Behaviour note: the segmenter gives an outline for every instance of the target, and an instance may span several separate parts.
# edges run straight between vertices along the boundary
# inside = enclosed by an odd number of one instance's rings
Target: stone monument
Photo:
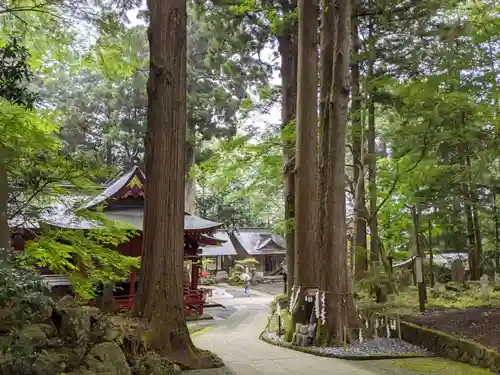
[[[451,277],[452,281],[457,282],[464,282],[465,280],[465,269],[463,265],[463,263],[461,259],[456,259],[452,262],[451,267]]]
[[[488,300],[490,296],[489,284],[488,280],[488,276],[485,274],[480,278],[481,292],[481,298],[484,300]]]

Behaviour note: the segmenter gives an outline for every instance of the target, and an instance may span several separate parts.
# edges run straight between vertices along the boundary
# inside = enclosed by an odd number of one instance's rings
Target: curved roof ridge
[[[93,208],[105,202],[114,195],[119,192],[119,190],[128,184],[136,174],[140,174],[140,176],[145,180],[145,174],[138,166],[134,166],[130,171],[124,174],[117,178],[100,194],[92,199],[81,207],[84,209],[88,209]]]

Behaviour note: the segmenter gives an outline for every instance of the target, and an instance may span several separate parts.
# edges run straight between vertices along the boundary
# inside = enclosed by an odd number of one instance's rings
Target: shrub
[[[273,313],[277,310],[276,309],[277,304],[279,304],[282,311],[283,310],[288,308],[289,299],[288,301],[288,296],[285,294],[280,294],[276,296],[271,303],[271,309]]]
[[[23,325],[32,321],[42,321],[51,315],[53,302],[49,295],[49,288],[36,271],[23,265],[23,254],[17,255],[10,251],[0,248],[0,331],[2,335],[0,341],[0,356],[4,359],[0,363],[0,373],[11,374],[31,374],[35,351],[33,343],[17,340],[18,331]]]
[[[20,323],[28,321],[45,309],[53,304],[52,300],[49,296],[50,291],[47,285],[36,271],[23,265],[23,260],[24,254],[18,255],[4,249],[0,249],[0,319],[3,325],[8,325],[16,322]]]

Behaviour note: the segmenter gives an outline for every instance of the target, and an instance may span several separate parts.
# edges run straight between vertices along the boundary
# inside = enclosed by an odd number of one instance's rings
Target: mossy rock
[[[62,373],[66,369],[68,360],[68,356],[64,354],[51,351],[43,351],[37,358],[33,364],[33,371],[35,375],[58,375]]]
[[[97,345],[89,352],[85,360],[85,364],[89,370],[93,371],[98,374],[113,373],[116,375],[131,375],[131,370],[127,362],[124,354],[120,348],[116,343],[106,342]]]
[[[41,348],[47,346],[48,338],[42,326],[35,324],[30,324],[22,327],[18,333],[18,337],[17,342],[23,346],[27,346],[37,348]]]
[[[40,323],[42,324],[38,324],[38,325],[43,331],[47,337],[48,338],[53,338],[57,336],[58,335],[58,331],[54,324]]]

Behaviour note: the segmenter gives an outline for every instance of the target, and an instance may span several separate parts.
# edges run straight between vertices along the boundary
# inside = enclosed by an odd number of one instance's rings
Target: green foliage
[[[49,295],[49,289],[37,272],[28,267],[24,266],[24,255],[15,254],[5,249],[0,249],[0,305],[2,325],[2,329],[12,323],[12,328],[19,324],[30,320],[36,314],[53,303]]]
[[[11,160],[15,160],[15,158],[36,153],[37,151],[46,149],[49,151],[57,148],[60,144],[58,140],[52,133],[58,129],[53,122],[54,117],[51,113],[36,112],[26,109],[18,105],[12,104],[5,100],[0,99],[0,135],[5,155]]]
[[[197,195],[196,202],[196,206],[199,211],[200,216],[206,219],[223,223],[226,228],[239,227],[261,227],[264,223],[258,212],[254,212],[254,208],[249,197],[239,195],[240,191],[237,184],[228,184],[228,186],[218,189],[214,187],[203,185],[201,187],[201,192]],[[197,180],[202,183],[204,182],[201,178]]]
[[[218,143],[212,148],[209,158],[202,162],[195,172],[196,179],[201,187],[212,194],[226,194],[224,200],[230,204],[246,201],[250,206],[252,214],[259,218],[261,222],[267,222],[275,224],[283,222],[283,199],[281,195],[283,160],[282,162],[281,143],[273,130],[266,134],[251,140],[246,137],[237,137],[228,142]]]
[[[277,310],[276,309],[277,304],[280,304],[281,310],[287,309],[289,300],[287,295],[285,294],[280,294],[276,296],[271,303],[271,310],[273,313]]]
[[[63,143],[58,136],[58,113],[31,108],[36,97],[25,86],[33,76],[28,66],[29,52],[15,40],[0,50],[1,73],[0,78],[0,126],[0,151],[1,161],[6,163],[8,183],[12,188],[9,195],[8,210],[8,219],[21,226],[26,222],[39,224],[52,215],[61,215],[60,212],[50,212],[49,207],[61,203],[58,196],[67,193],[60,185],[71,184],[75,192],[89,188],[102,169],[85,153],[63,154]],[[83,299],[93,298],[98,283],[107,284],[126,278],[131,267],[138,267],[138,259],[121,256],[117,251],[110,249],[128,240],[134,233],[127,228],[86,212],[83,216],[87,219],[94,219],[103,224],[103,229],[85,232],[81,230],[46,230],[29,243],[23,258],[23,265],[46,267],[59,274],[69,274],[72,285]]]
[[[410,258],[408,251],[395,251],[390,254],[392,257],[394,262],[402,261],[407,260]]]
[[[500,306],[500,292],[494,290],[490,286],[490,299],[486,301],[481,297],[480,284],[476,282],[458,283],[449,282],[445,284],[441,284],[427,290],[427,294],[428,300],[426,304],[428,309],[458,309]],[[401,287],[397,294],[392,295],[387,303],[374,303],[366,291],[358,291],[356,305],[361,312],[397,313],[401,315],[406,315],[418,313],[418,288],[414,286]]]
[[[25,264],[37,267],[47,267],[57,274],[68,274],[73,289],[79,296],[83,300],[93,299],[99,285],[115,284],[127,279],[131,270],[139,268],[139,259],[121,255],[115,248],[122,243],[127,242],[136,235],[135,231],[116,223],[101,219],[102,227],[98,229],[85,231],[81,230],[47,229],[33,240],[28,242],[25,251],[26,255]]]

